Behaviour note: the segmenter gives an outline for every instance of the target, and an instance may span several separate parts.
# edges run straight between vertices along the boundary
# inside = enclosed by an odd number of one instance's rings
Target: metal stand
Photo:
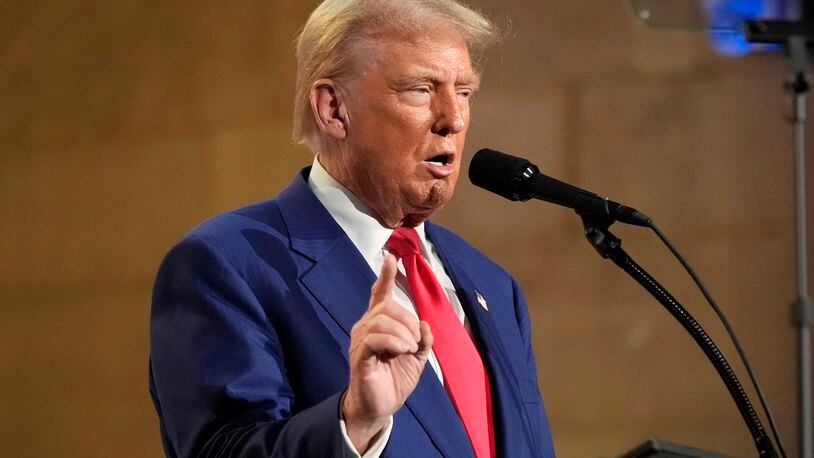
[[[760,457],[777,457],[776,452],[745,392],[731,367],[711,338],[686,309],[661,285],[630,257],[621,247],[621,240],[607,230],[613,221],[600,219],[588,214],[582,213],[582,217],[586,238],[602,257],[611,260],[631,276],[667,309],[680,323],[704,352],[725,384],[748,428],[751,434]]]
[[[800,457],[812,458],[814,454],[814,423],[812,419],[812,353],[811,332],[814,321],[814,304],[808,293],[806,185],[805,147],[806,95],[810,86],[807,73],[808,61],[806,42],[802,37],[792,37],[789,43],[790,52],[794,66],[794,74],[786,86],[793,99],[794,151],[795,185],[796,270],[797,284],[797,298],[793,306],[793,320],[798,329],[800,417]]]
[[[808,43],[814,42],[814,24],[803,22],[765,21],[747,21],[745,25],[745,34],[748,41],[755,43],[778,43],[787,45],[792,62],[794,71],[785,87],[793,100],[795,203],[796,265],[797,298],[791,309],[794,323],[798,329],[800,457],[805,458],[814,458],[814,422],[812,412],[812,327],[814,323],[814,303],[808,293],[808,278],[807,259],[805,139],[806,109],[806,96],[810,88],[809,70]]]

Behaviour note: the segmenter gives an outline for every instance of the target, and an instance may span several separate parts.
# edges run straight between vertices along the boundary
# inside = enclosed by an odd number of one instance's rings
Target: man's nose
[[[450,93],[439,94],[434,105],[435,121],[433,128],[433,133],[444,136],[456,134],[464,130],[466,124],[457,93],[453,92]]]

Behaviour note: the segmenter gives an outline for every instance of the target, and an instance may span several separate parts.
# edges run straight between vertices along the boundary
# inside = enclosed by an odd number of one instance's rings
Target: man
[[[538,388],[525,301],[512,277],[461,239],[426,219],[450,200],[457,180],[469,119],[469,99],[479,85],[479,75],[471,60],[496,33],[487,19],[452,0],[327,0],[314,11],[299,38],[295,136],[317,153],[312,167],[305,169],[274,199],[220,215],[196,227],[170,251],[159,271],[155,286],[151,327],[151,391],[161,422],[162,439],[168,456],[352,456],[433,457],[553,456],[553,448]]]

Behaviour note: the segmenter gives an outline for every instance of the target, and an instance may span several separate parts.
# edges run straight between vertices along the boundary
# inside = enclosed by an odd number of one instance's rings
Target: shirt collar
[[[376,256],[381,256],[381,251],[392,233],[393,229],[382,226],[373,215],[373,211],[347,188],[337,181],[321,166],[317,155],[313,162],[308,181],[309,187],[318,199],[344,231],[368,263],[373,267]],[[424,223],[415,227],[420,239],[423,251],[426,257],[429,247],[426,238]]]

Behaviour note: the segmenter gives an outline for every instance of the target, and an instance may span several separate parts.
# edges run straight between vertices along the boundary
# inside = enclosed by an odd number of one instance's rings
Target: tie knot
[[[399,258],[401,258],[412,255],[420,255],[420,248],[418,235],[414,228],[398,227],[400,228],[395,229],[385,245],[386,248]]]

